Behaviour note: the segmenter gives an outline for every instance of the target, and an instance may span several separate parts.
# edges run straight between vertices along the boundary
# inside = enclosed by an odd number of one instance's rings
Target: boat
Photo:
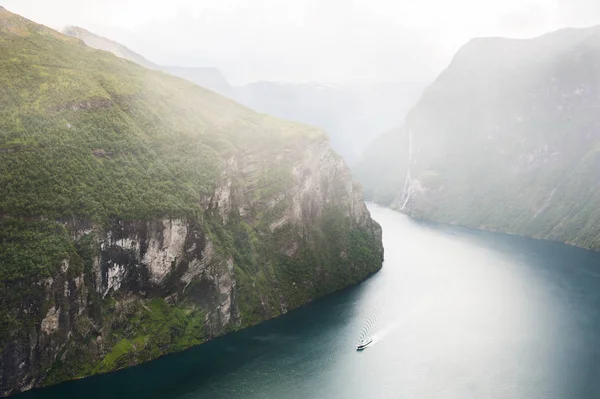
[[[372,338],[367,338],[360,341],[356,348],[359,352],[360,351],[366,348],[366,347],[373,342]]]

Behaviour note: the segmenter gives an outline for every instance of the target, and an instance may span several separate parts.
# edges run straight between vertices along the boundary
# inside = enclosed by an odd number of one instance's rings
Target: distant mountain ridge
[[[348,164],[353,164],[372,140],[386,131],[402,123],[408,110],[417,100],[426,84],[421,82],[394,82],[354,87],[328,83],[292,83],[261,81],[241,86],[231,86],[218,68],[203,67],[159,66],[149,61],[144,57],[113,41],[98,36],[82,28],[70,27],[64,33],[80,38],[92,47],[102,49],[151,69],[157,69],[188,80],[196,84],[231,98],[254,110],[287,119],[320,127],[328,133],[334,150],[341,154]]]
[[[232,97],[234,89],[232,88],[223,74],[219,69],[211,67],[192,67],[170,66],[162,66],[162,70],[176,76],[183,78],[203,87],[207,88],[225,96]]]
[[[408,115],[404,127],[379,139],[365,155],[356,174],[366,187],[366,197],[397,208],[416,217],[560,241],[600,251],[600,187],[597,182],[600,175],[600,26],[581,29],[565,29],[527,40],[492,38],[472,40],[457,53],[449,66],[424,93],[421,99]]]

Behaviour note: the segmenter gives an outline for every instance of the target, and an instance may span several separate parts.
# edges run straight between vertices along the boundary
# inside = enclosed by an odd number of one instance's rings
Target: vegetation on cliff
[[[68,260],[73,266],[71,273],[77,275],[81,273],[83,264],[64,226],[51,221],[28,222],[12,219],[0,221],[0,348],[12,339],[21,338],[26,335],[28,331],[36,327],[35,322],[47,311],[48,303],[44,307],[45,297],[45,288],[42,282],[55,275],[64,260]]]
[[[156,71],[151,71],[20,17],[0,8],[0,162],[0,267],[1,325],[0,394],[118,369],[195,345],[220,334],[257,323],[360,280],[379,269],[382,261],[381,233],[356,195],[344,163],[330,151],[322,131],[257,113],[184,80]],[[150,245],[158,245],[176,218],[186,233],[180,238],[181,250],[174,257],[164,278],[156,279],[141,258]],[[315,175],[315,195],[302,193],[298,183]],[[296,171],[315,146],[322,156],[304,170]],[[286,223],[296,206],[303,212],[294,223]],[[192,263],[202,274],[184,278]],[[232,287],[230,292],[218,291],[221,286]],[[153,237],[148,230],[158,225]]]

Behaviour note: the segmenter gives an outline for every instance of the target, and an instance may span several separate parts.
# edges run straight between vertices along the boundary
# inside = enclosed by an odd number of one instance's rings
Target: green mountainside
[[[383,252],[380,227],[372,220],[344,162],[332,152],[324,134],[319,130],[254,112],[215,93],[162,72],[149,70],[22,18],[0,7],[0,258],[0,396],[36,387],[135,365],[279,315],[320,296],[360,281],[381,267]]]
[[[364,157],[356,174],[368,188],[367,197],[398,208],[416,217],[561,241],[596,250],[600,250],[600,212],[596,209],[600,199],[600,190],[597,182],[600,167],[600,27],[582,29],[566,29],[528,40],[494,38],[473,40],[458,52],[450,65],[426,91],[421,99],[408,115],[403,129],[380,139]],[[378,193],[395,191],[397,195],[380,197]]]
[[[86,217],[96,219],[110,216],[132,218],[158,214],[174,216],[201,210],[198,197],[214,189],[224,164],[223,160],[243,148],[257,148],[261,151],[276,151],[289,144],[319,138],[322,132],[255,113],[209,91],[177,78],[138,67],[129,62],[87,47],[83,43],[19,19],[1,30],[2,63],[0,124],[3,134],[1,138],[0,183],[6,189],[0,201],[0,210],[14,214]]]
[[[205,67],[160,66],[150,61],[143,56],[135,52],[123,45],[107,38],[95,34],[83,28],[76,26],[68,26],[63,30],[63,34],[81,39],[87,45],[93,48],[111,52],[118,57],[129,60],[149,69],[158,70],[183,78],[220,94],[232,97],[232,88],[219,70],[215,68]]]

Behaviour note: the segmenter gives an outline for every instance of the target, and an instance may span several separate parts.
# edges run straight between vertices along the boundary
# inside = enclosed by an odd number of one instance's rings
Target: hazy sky
[[[11,0],[0,0],[0,4],[12,11],[57,29],[70,25],[78,25],[120,42],[157,63],[193,66],[215,66],[221,69],[230,81],[237,83],[259,80],[339,82],[337,83],[411,80],[432,80],[446,65],[456,50],[470,38],[482,36],[530,37],[565,26],[583,26],[600,24],[600,0],[327,0]]]

